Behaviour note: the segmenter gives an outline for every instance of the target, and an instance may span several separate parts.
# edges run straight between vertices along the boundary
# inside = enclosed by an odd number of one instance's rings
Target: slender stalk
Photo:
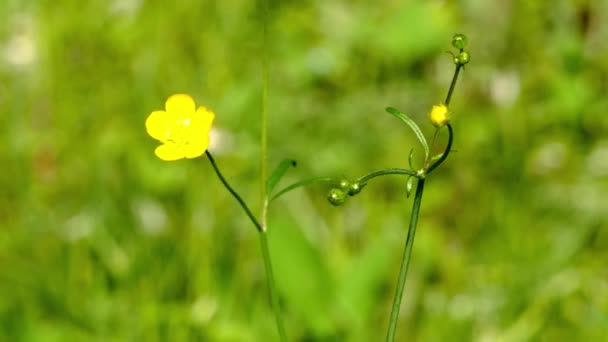
[[[271,300],[271,305],[275,316],[276,322],[280,337],[280,341],[287,341],[284,325],[282,319],[276,287],[274,279],[267,238],[267,234],[253,214],[242,198],[229,184],[219,169],[214,159],[209,151],[205,151],[206,154],[216,174],[226,189],[230,192],[240,205],[247,215],[250,220],[256,228],[258,230],[264,263],[270,300]]]
[[[409,227],[404,250],[398,281],[398,285],[394,296],[388,331],[386,341],[394,341],[397,323],[406,279],[413,246],[422,198],[425,183],[425,179],[421,177],[418,181],[411,214]]]
[[[386,169],[372,172],[356,180],[362,184],[366,184],[370,180],[377,177],[387,175],[406,175],[419,177],[416,171],[406,169],[394,168]]]
[[[421,203],[424,188],[425,178],[419,177],[410,220],[400,271],[392,308],[386,340],[388,342],[394,341],[400,306],[402,300],[405,283],[409,266]],[[445,150],[441,157],[426,170],[426,175],[439,166],[447,157],[451,149],[453,138],[453,131],[452,126],[448,123],[449,140]],[[445,105],[449,106],[450,101],[455,88],[462,64],[457,64],[445,101]]]
[[[268,245],[267,234],[266,230],[259,233],[261,247],[263,255],[266,272],[269,295],[271,302],[272,309],[273,309],[277,327],[279,333],[280,339],[283,342],[287,341],[287,338],[283,322],[282,317],[278,295],[275,284],[271,261],[270,253]]]
[[[230,185],[226,180],[219,169],[214,159],[208,149],[205,153],[207,156],[216,174],[224,186],[233,196],[238,202],[250,220],[254,225],[259,232],[263,231],[262,227],[247,205],[241,197]]]
[[[444,151],[444,152],[439,159],[428,168],[426,172],[427,175],[440,165],[448,156],[451,151],[451,147],[453,142],[453,130],[452,126],[448,123],[447,126],[449,135],[448,140],[448,142]]]
[[[457,64],[456,67],[455,72],[448,91],[445,102],[444,104],[449,107],[449,103],[450,103],[453,92],[455,88],[460,71],[463,66],[462,64]]]
[[[263,256],[267,279],[268,291],[280,338],[280,341],[287,341],[285,330],[282,318],[278,295],[275,284],[270,254],[267,237],[267,211],[269,202],[266,184],[268,177],[267,165],[268,153],[268,141],[267,137],[269,77],[268,34],[269,0],[264,0],[262,5],[263,7],[263,31],[262,66],[262,101],[260,142],[261,148],[260,157],[261,183],[260,190],[261,208],[259,237]]]
[[[264,0],[262,5],[263,17],[263,31],[262,64],[262,101],[260,143],[261,147],[260,158],[261,181],[260,190],[260,197],[262,205],[261,220],[262,228],[265,232],[266,228],[267,207],[264,203],[267,201],[266,186],[266,181],[268,177],[267,164],[268,149],[267,146],[267,134],[268,112],[268,97],[269,81],[268,48],[268,0]]]

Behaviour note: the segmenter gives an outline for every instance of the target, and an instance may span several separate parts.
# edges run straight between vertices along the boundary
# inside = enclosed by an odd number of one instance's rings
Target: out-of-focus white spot
[[[135,15],[141,7],[142,1],[140,0],[115,0],[110,3],[109,11],[113,14],[122,16],[126,16],[130,17]]]
[[[520,77],[515,71],[505,71],[494,74],[490,81],[490,91],[491,97],[497,106],[502,107],[507,107],[513,105],[517,99],[520,93]]]
[[[608,176],[608,141],[604,141],[595,146],[592,150],[587,157],[586,164],[589,172],[594,176],[600,177],[604,176]]]
[[[65,223],[65,232],[64,230],[65,238],[69,241],[78,241],[86,238],[92,234],[95,223],[95,219],[94,221],[93,215],[87,212],[81,212],[76,215],[71,217]]]
[[[454,319],[459,320],[465,320],[470,318],[474,316],[475,310],[475,304],[470,296],[464,295],[457,295],[450,301],[448,309],[450,314]]]
[[[167,223],[167,215],[163,207],[157,202],[147,199],[133,201],[132,210],[139,222],[143,232],[152,235],[157,235],[166,229]]]
[[[533,173],[538,174],[545,174],[560,169],[565,162],[567,153],[567,148],[563,142],[548,142],[540,147],[533,155],[530,167],[531,167]]]
[[[22,67],[31,65],[36,61],[37,53],[33,21],[30,16],[26,15],[16,15],[12,34],[10,34],[3,50],[4,59],[10,65]]]
[[[234,141],[232,134],[227,131],[219,129],[215,127],[212,127],[209,133],[210,139],[209,149],[215,154],[224,154],[228,152],[233,149]]]
[[[328,49],[324,47],[317,47],[309,50],[307,56],[307,62],[309,70],[313,73],[319,75],[327,75],[331,73],[336,69],[337,61],[333,53]]]
[[[424,300],[424,304],[425,310],[430,313],[439,315],[444,313],[446,308],[447,302],[447,298],[445,294],[441,292],[437,291],[430,291],[425,295]]]
[[[198,325],[203,325],[209,322],[213,317],[217,311],[218,306],[217,301],[213,298],[206,296],[201,296],[192,304],[191,311],[191,318],[194,323]]]

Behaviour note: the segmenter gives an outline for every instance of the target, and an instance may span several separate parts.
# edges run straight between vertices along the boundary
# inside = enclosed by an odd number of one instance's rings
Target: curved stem
[[[448,138],[448,142],[444,151],[444,152],[439,159],[428,168],[426,172],[427,175],[436,168],[442,163],[443,163],[451,151],[451,148],[453,140],[453,130],[452,126],[448,123],[447,126],[449,135]]]
[[[205,152],[216,174],[224,186],[233,196],[238,202],[247,215],[250,220],[254,225],[259,232],[263,231],[262,227],[240,195],[231,187],[222,174],[217,165],[210,152],[208,150]]]
[[[408,232],[405,245],[398,281],[397,287],[393,301],[393,303],[386,340],[388,342],[394,341],[400,306],[402,300],[404,287],[407,276],[414,240],[424,187],[425,179],[416,174],[419,179],[418,182],[413,205]],[[425,172],[426,176],[445,161],[451,150],[453,139],[453,131],[452,126],[448,123],[447,125],[449,134],[448,143],[444,152],[439,159],[428,168]],[[457,64],[445,101],[445,105],[449,106],[460,71],[463,66],[462,64]]]
[[[427,169],[426,174],[428,174],[434,169],[438,167],[446,159],[449,154],[451,150],[451,146],[453,141],[453,130],[449,122],[447,125],[449,133],[448,143],[444,152],[440,158]],[[460,73],[460,71],[464,64],[457,64],[445,101],[445,105],[449,107],[450,102]],[[436,130],[436,135],[438,132]]]
[[[390,342],[394,341],[400,307],[402,300],[405,282],[406,279],[412,252],[421,203],[424,188],[425,178],[418,179],[417,187],[414,199],[407,236],[398,279],[398,282],[393,302],[386,341]]]
[[[390,169],[385,169],[373,172],[366,175],[357,179],[357,182],[364,184],[370,180],[377,177],[387,175],[406,175],[418,177],[419,176],[417,172],[412,170],[396,168],[388,168]]]
[[[272,267],[266,232],[251,211],[239,194],[231,187],[222,174],[217,165],[210,152],[205,152],[216,174],[224,186],[233,196],[241,206],[251,221],[257,229],[260,237],[260,242],[263,256],[269,294],[272,308],[274,312],[275,318],[281,341],[287,341],[284,325],[282,319],[279,303]]]

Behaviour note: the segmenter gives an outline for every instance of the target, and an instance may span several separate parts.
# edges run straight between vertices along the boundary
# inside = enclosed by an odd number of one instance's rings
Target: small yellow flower
[[[201,106],[196,109],[195,103],[191,96],[184,94],[176,94],[169,97],[165,104],[165,111],[155,111],[150,114],[146,121],[146,129],[149,135],[163,143],[163,145],[157,147],[155,153],[161,160],[171,161],[186,158],[194,158],[200,156],[205,152],[209,145],[209,133],[215,114],[207,108]]]
[[[439,128],[439,127],[443,127],[445,125],[449,122],[449,113],[448,109],[445,105],[441,104],[439,105],[434,105],[432,108],[431,112],[429,113],[429,117],[433,125]]]

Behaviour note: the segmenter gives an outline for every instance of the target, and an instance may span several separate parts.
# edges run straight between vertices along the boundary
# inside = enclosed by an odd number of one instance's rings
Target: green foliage
[[[605,227],[608,198],[608,120],[606,31],[602,29],[606,11],[604,2],[493,2],[355,1],[272,1],[270,11],[269,166],[289,156],[300,164],[284,176],[281,184],[311,177],[355,177],[383,167],[407,167],[409,150],[419,141],[382,110],[389,104],[408,112],[426,136],[434,131],[425,114],[442,100],[454,67],[445,51],[454,32],[467,32],[473,62],[464,69],[450,107],[455,134],[453,152],[427,183],[397,336],[406,341],[534,340],[604,341],[608,322],[608,234]],[[172,93],[185,92],[217,113],[211,150],[227,176],[250,204],[259,198],[259,115],[261,99],[262,17],[255,1],[61,1],[36,1],[0,1],[0,226],[0,341],[39,341],[138,340],[147,341],[262,341],[276,338],[256,233],[204,159],[164,164],[152,154],[156,143],[145,134],[144,119]],[[405,198],[406,177],[384,177],[366,185],[365,190],[339,208],[330,207],[325,197],[331,185],[306,187],[285,194],[272,203],[268,215],[270,240],[288,333],[292,340],[373,341],[384,336],[411,202]],[[431,156],[443,152],[446,135],[440,135]]]
[[[278,183],[288,170],[291,167],[296,167],[296,161],[287,159],[280,162],[270,176],[266,182],[266,193],[270,196],[272,192]]]
[[[389,113],[393,115],[408,125],[415,134],[417,138],[423,147],[425,152],[425,162],[428,158],[430,152],[428,143],[424,135],[418,125],[410,118],[405,114],[396,109],[391,107],[387,107],[386,110]],[[411,161],[410,156],[408,160]],[[410,155],[411,157],[411,152]]]

